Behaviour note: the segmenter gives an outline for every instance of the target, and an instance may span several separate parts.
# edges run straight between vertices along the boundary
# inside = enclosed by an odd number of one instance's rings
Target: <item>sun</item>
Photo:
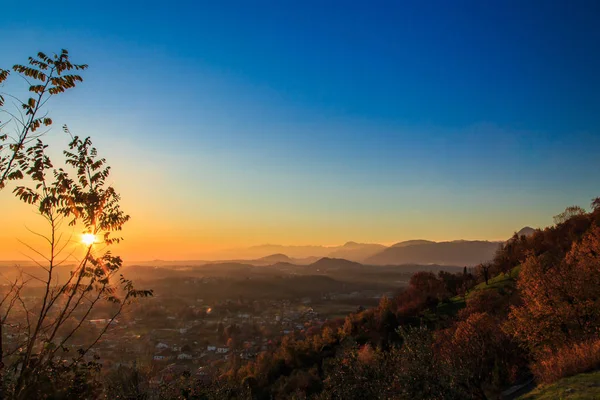
[[[90,246],[96,242],[96,237],[94,234],[90,233],[84,233],[81,238],[81,242],[87,246]]]

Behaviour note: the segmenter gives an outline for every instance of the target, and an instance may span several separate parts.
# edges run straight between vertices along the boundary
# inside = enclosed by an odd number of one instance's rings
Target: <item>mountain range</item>
[[[328,247],[324,246],[297,246],[267,245],[255,246],[248,249],[248,254],[253,254],[259,257],[258,260],[302,264],[310,264],[323,257],[334,259],[343,259],[368,265],[401,265],[405,264],[471,266],[491,260],[503,241],[460,240],[439,242],[418,239],[400,242],[388,247],[380,244],[348,242],[341,246]],[[535,232],[535,228],[525,227],[516,233],[520,236],[530,236]]]
[[[411,241],[412,243],[402,242],[385,249],[367,258],[363,262],[366,264],[376,265],[427,264],[471,266],[491,260],[500,245],[500,242],[478,241],[427,242],[425,241]]]
[[[491,260],[503,241],[462,240],[438,242],[427,240],[418,239],[400,242],[387,247],[381,244],[348,242],[340,246],[289,246],[268,244],[230,251],[229,254],[236,254],[235,258],[220,257],[210,260],[165,261],[157,260],[135,263],[139,265],[170,266],[183,266],[232,263],[245,264],[257,266],[266,266],[276,264],[311,265],[323,258],[349,261],[366,265],[427,265],[450,266],[472,266]],[[519,235],[531,236],[536,230],[532,228],[526,227],[515,233]]]

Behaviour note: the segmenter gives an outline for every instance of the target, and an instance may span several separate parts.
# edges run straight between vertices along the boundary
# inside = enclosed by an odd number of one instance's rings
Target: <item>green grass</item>
[[[566,378],[560,380],[554,384],[541,386],[537,388],[533,391],[519,398],[518,400],[559,400],[563,399],[568,400],[595,400],[600,399],[600,370],[596,372],[581,374]]]
[[[475,292],[485,290],[495,290],[501,292],[514,288],[516,284],[516,280],[520,271],[520,265],[511,270],[509,274],[500,274],[489,280],[487,286],[485,282],[477,285],[468,292],[466,298],[469,299]],[[446,316],[453,316],[457,314],[459,310],[466,306],[465,299],[461,296],[455,296],[447,303],[439,303],[436,314]],[[426,316],[430,318],[432,316]]]

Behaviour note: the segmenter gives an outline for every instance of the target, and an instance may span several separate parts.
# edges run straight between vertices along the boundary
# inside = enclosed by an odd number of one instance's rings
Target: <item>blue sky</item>
[[[156,238],[172,231],[173,241],[189,243],[185,253],[191,256],[199,249],[255,244],[267,242],[334,244],[350,240],[389,242],[419,237],[437,240],[463,238],[502,239],[524,225],[545,226],[563,207],[575,203],[586,206],[598,192],[600,108],[600,4],[592,1],[529,1],[333,2],[321,1],[185,2],[63,2],[45,16],[46,2],[4,4],[0,32],[1,66],[20,62],[40,49],[49,52],[67,48],[74,59],[91,64],[82,86],[53,104],[51,111],[59,123],[68,123],[77,134],[90,134],[115,167],[115,179],[125,198],[142,215],[132,233],[147,231],[143,221],[159,220]],[[48,140],[59,140],[60,132],[53,132]]]

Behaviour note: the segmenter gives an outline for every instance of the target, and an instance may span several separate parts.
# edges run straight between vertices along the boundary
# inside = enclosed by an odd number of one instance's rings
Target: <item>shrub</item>
[[[592,339],[574,345],[572,344],[565,345],[557,350],[553,351],[549,350],[538,358],[531,367],[533,373],[539,382],[548,384],[556,381],[562,378],[591,371],[600,368],[600,339]]]

